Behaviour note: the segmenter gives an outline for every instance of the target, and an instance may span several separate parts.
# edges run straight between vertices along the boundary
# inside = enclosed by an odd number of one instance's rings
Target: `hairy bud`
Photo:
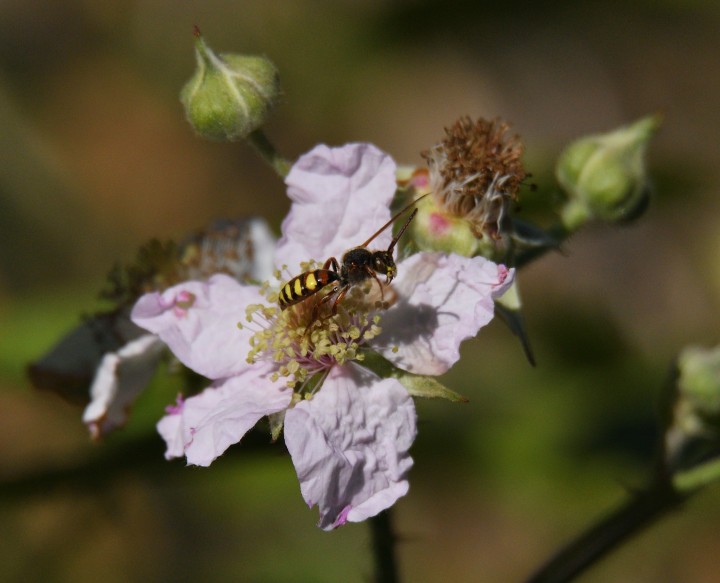
[[[645,158],[648,143],[660,124],[659,116],[650,116],[608,133],[585,137],[569,145],[561,155],[556,166],[556,177],[569,198],[562,212],[563,223],[570,231],[575,230],[592,218],[613,222],[627,221],[637,217],[645,208],[649,192]]]
[[[194,75],[182,89],[181,98],[189,122],[199,135],[210,140],[233,141],[243,139],[263,125],[280,91],[277,69],[271,61],[264,57],[229,54],[217,55],[209,48],[196,28],[196,46],[197,68]]]

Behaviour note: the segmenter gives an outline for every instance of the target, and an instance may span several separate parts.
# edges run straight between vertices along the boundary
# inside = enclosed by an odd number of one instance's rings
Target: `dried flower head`
[[[218,220],[206,228],[187,237],[181,242],[150,240],[139,249],[133,261],[126,265],[116,264],[108,275],[108,282],[99,296],[120,308],[133,304],[142,294],[166,288],[189,279],[206,279],[214,273],[225,273],[239,280],[253,280],[260,281],[269,278],[272,272],[272,256],[275,240],[265,221],[257,217],[243,218]]]
[[[450,215],[465,218],[470,224],[473,232],[478,238],[487,235],[494,239],[500,238],[503,223],[508,206],[517,199],[517,193],[527,174],[523,167],[521,159],[524,148],[519,136],[510,133],[508,124],[499,119],[491,121],[480,118],[474,121],[468,116],[458,119],[450,128],[445,128],[446,136],[444,140],[421,155],[427,160],[430,173],[430,186],[439,205]]]

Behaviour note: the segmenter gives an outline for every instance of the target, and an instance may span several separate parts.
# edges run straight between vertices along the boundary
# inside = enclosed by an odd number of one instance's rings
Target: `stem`
[[[391,511],[388,509],[369,519],[371,531],[373,551],[375,562],[375,583],[399,583],[396,558],[394,553],[396,540],[392,527],[391,520]]]
[[[291,163],[280,155],[272,144],[262,130],[255,130],[249,134],[247,138],[249,142],[266,162],[270,165],[281,178],[285,178],[290,170]]]
[[[589,567],[618,545],[649,526],[668,512],[681,504],[688,497],[676,491],[668,481],[654,483],[647,491],[638,492],[629,501],[588,529],[582,535],[556,554],[553,558],[528,579],[526,583],[560,583],[569,581]]]

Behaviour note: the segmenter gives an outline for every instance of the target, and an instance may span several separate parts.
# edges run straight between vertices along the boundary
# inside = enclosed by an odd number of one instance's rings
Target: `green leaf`
[[[455,402],[466,403],[470,401],[465,397],[443,385],[436,378],[406,373],[396,377],[399,381],[408,391],[413,397],[432,398],[440,398]]]
[[[446,387],[435,378],[422,375],[413,374],[398,368],[378,353],[368,349],[362,350],[363,358],[362,364],[382,378],[395,378],[404,386],[413,397],[432,398],[440,398],[455,402],[467,403],[468,399]]]

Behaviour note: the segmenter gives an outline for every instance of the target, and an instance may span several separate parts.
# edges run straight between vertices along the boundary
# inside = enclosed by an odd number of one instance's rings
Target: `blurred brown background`
[[[381,1],[62,0],[1,0],[0,15],[0,480],[17,484],[0,498],[0,578],[15,581],[368,581],[372,570],[366,525],[352,525],[330,535],[315,529],[316,512],[305,509],[290,462],[280,447],[238,446],[208,471],[164,462],[158,437],[156,451],[125,453],[123,466],[98,463],[83,474],[84,461],[123,449],[133,437],[147,435],[176,389],[162,384],[139,402],[129,427],[103,444],[90,444],[78,409],[28,388],[23,368],[90,310],[107,270],[150,237],[178,237],[217,218],[259,213],[277,227],[288,206],[282,184],[246,145],[211,144],[193,136],[176,95],[194,69],[192,26],[198,24],[215,51],[264,53],[280,67],[284,95],[266,131],[284,154],[293,158],[319,142],[372,141],[403,163],[414,163],[459,115],[506,118],[526,141],[526,163],[540,189],[525,204],[531,215],[556,195],[551,167],[562,146],[580,135],[608,130],[658,110],[666,120],[649,153],[657,197],[640,223],[627,228],[593,227],[571,239],[564,251],[533,264],[520,275],[528,325],[539,367],[526,366],[517,342],[499,322],[464,347],[465,359],[446,377],[447,384],[472,399],[468,406],[429,402],[418,404],[420,422],[410,494],[396,505],[396,526],[403,539],[399,557],[406,581],[518,581],[561,544],[624,498],[626,489],[641,485],[652,463],[655,402],[673,357],[686,343],[716,344],[720,327],[720,230],[718,190],[720,183],[720,4],[711,1],[506,3],[477,1]],[[711,582],[720,568],[720,488],[711,489],[601,564],[582,581]]]

